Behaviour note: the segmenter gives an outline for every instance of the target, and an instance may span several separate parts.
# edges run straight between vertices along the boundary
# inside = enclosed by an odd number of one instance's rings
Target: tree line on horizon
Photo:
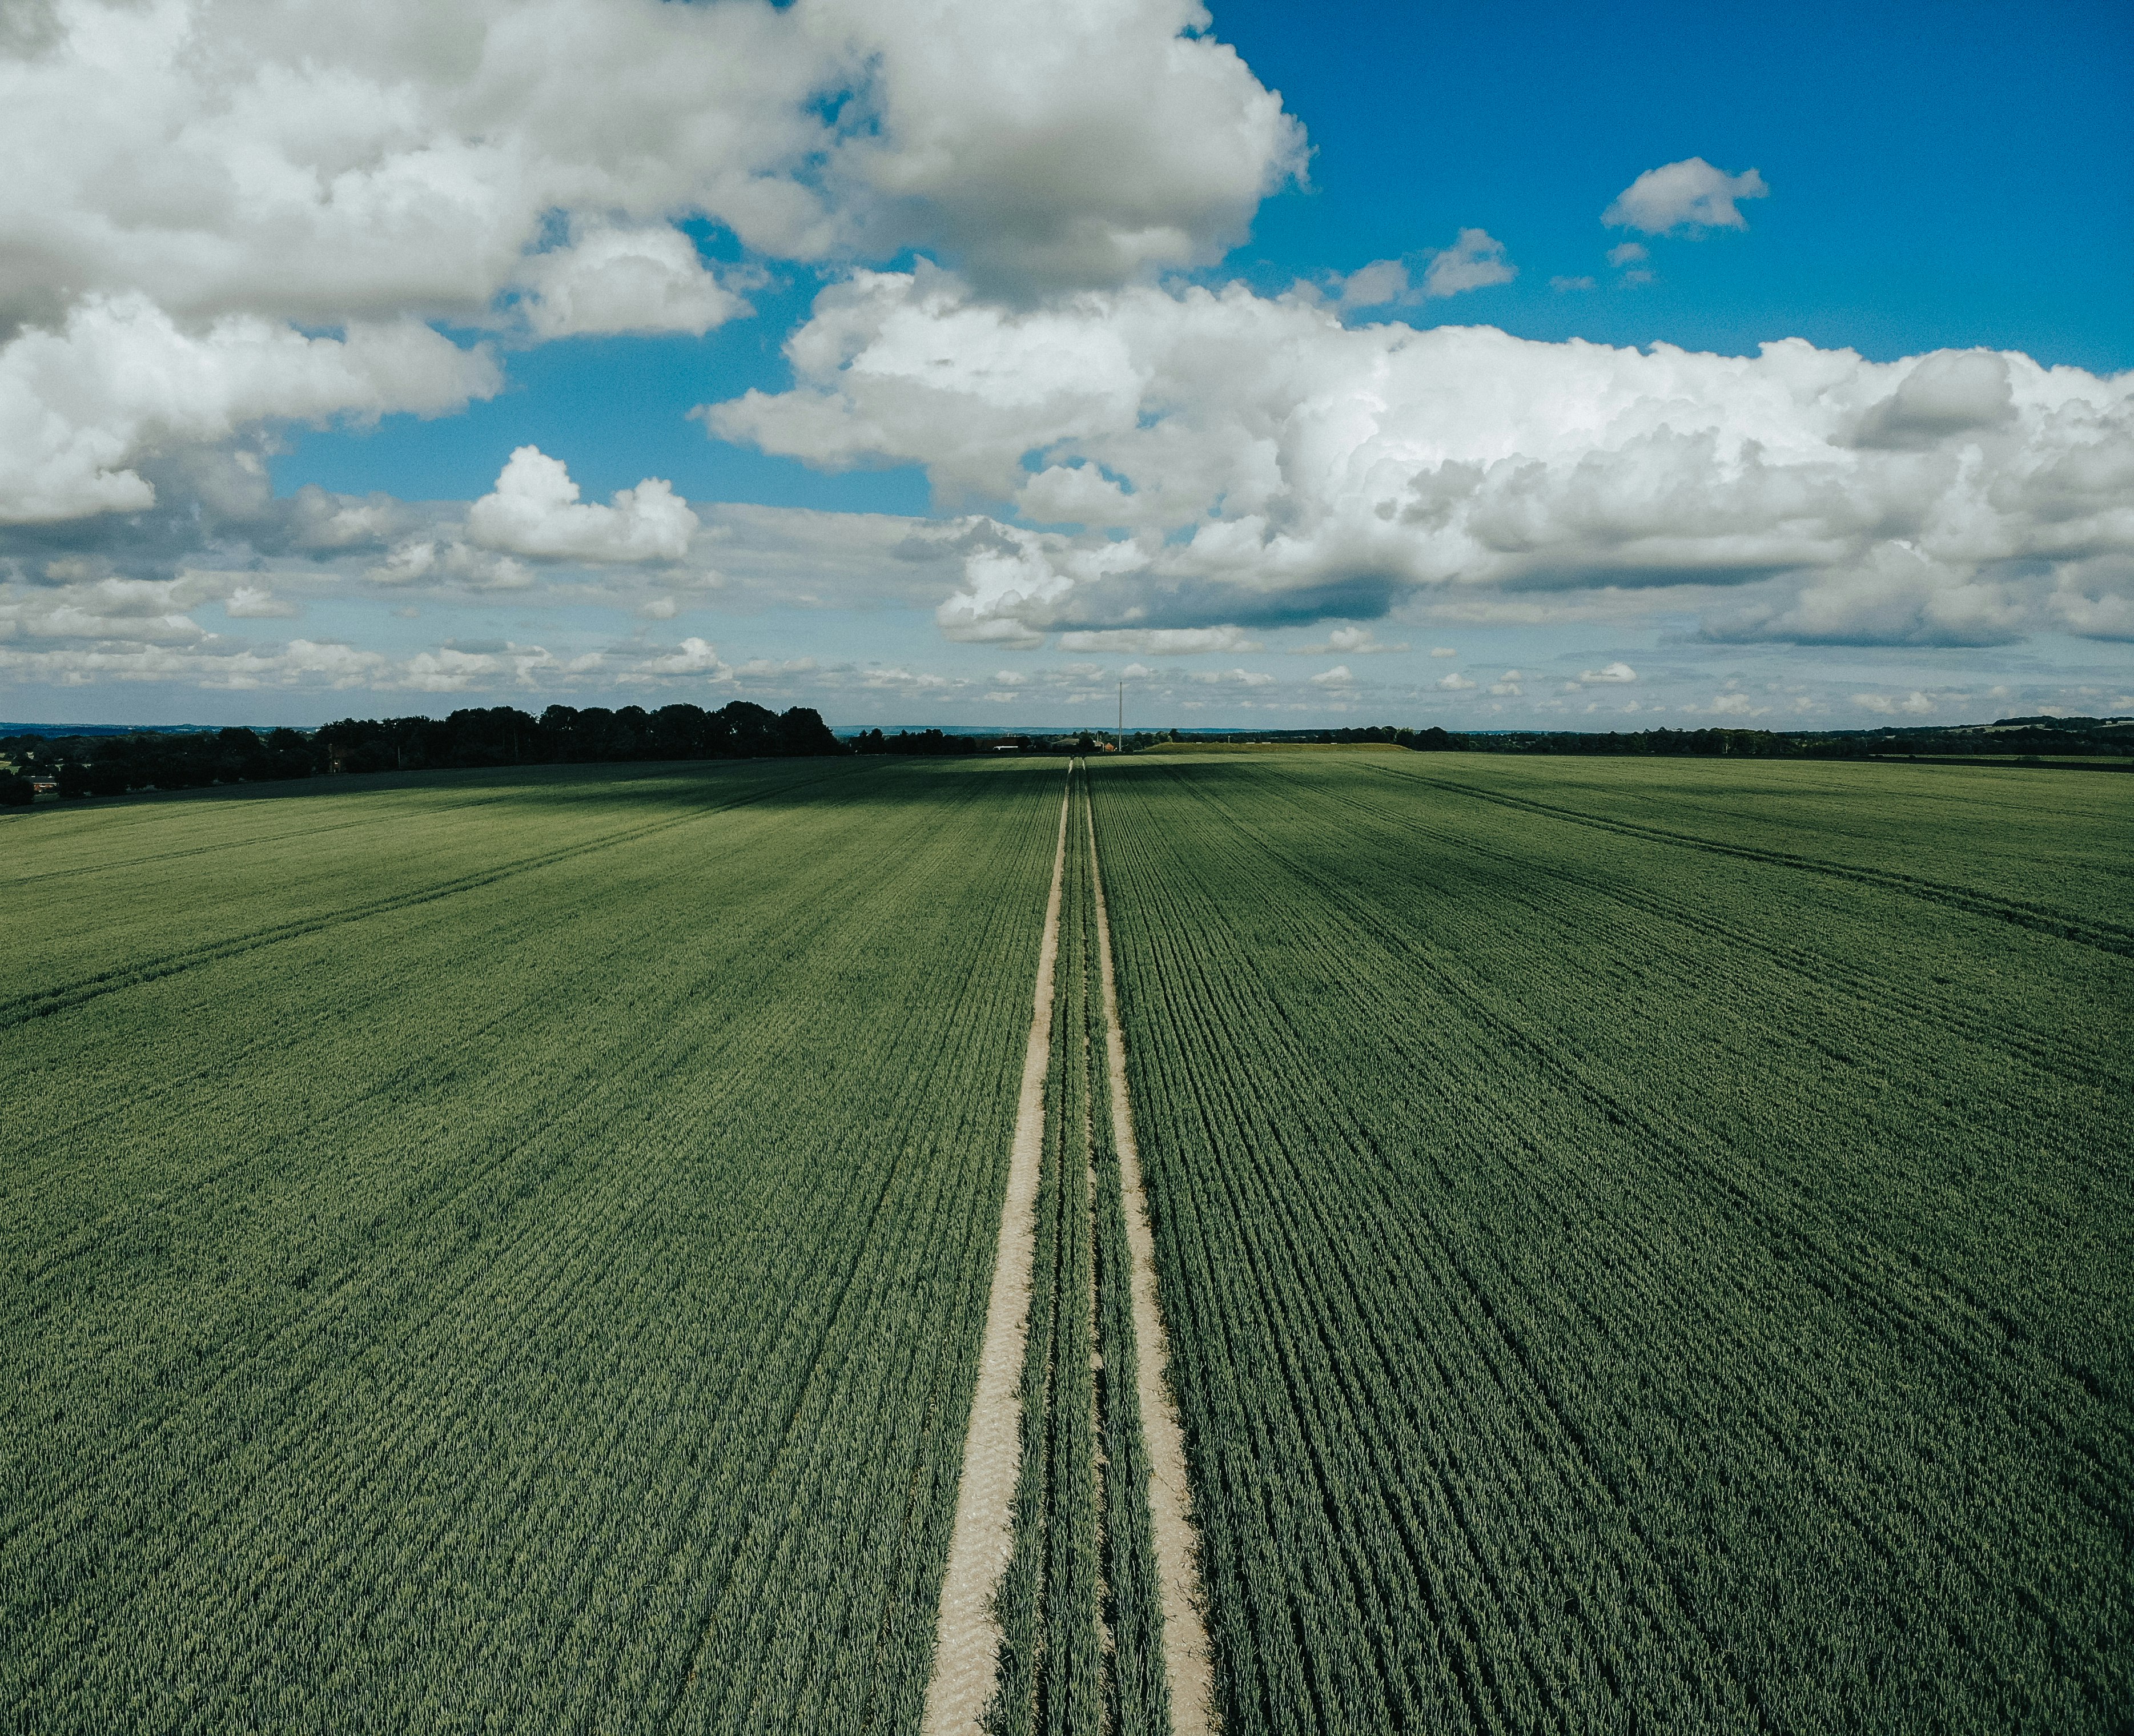
[[[321,775],[561,764],[789,757],[842,754],[845,750],[814,708],[794,707],[781,713],[737,700],[712,712],[683,702],[657,709],[549,706],[538,716],[511,706],[460,709],[442,720],[418,716],[376,720],[343,719],[309,732],[280,727],[261,733],[240,726],[215,731],[0,739],[0,754],[13,762],[15,776],[0,780],[0,803],[31,800],[32,779],[51,779],[62,798],[116,795],[142,789],[180,789]]]
[[[69,798],[317,776],[547,764],[837,755],[962,756],[1009,748],[1035,753],[1094,753],[1109,745],[1109,733],[960,735],[934,728],[887,735],[878,727],[840,740],[814,708],[794,706],[780,713],[744,700],[711,711],[682,702],[655,709],[549,706],[538,716],[510,706],[459,709],[444,718],[344,719],[316,729],[147,731],[80,735],[17,735],[0,738],[0,806],[27,805],[43,781]],[[1137,731],[1124,738],[1127,751],[1197,740],[1338,745],[1378,743],[1417,751],[1828,760],[1901,756],[2134,757],[2134,720],[2039,716],[2003,719],[1991,726],[1891,727],[1865,731],[1788,731],[1724,728],[1624,732],[1524,731],[1460,732],[1380,726],[1277,731]]]

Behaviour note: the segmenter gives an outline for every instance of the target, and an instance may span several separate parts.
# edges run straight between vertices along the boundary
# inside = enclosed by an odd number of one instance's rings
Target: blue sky
[[[107,179],[72,163],[4,221],[48,268],[0,291],[0,707],[15,717],[288,720],[485,703],[808,702],[838,722],[1069,721],[1104,715],[1123,678],[1147,721],[1214,725],[1959,721],[2020,710],[2134,711],[2134,534],[2125,521],[2134,345],[2134,27],[2123,7],[1475,8],[1219,5],[1204,31],[1175,0],[1106,0],[1074,27],[997,7],[946,32],[866,0],[649,10],[643,0],[553,0],[545,11],[444,7],[480,57],[440,60],[412,6],[355,36],[322,9],[158,1],[175,41],[243,41],[239,98],[195,88],[181,54],[137,53],[128,108],[218,137],[167,174],[218,188],[239,144],[292,172],[144,221],[116,153]],[[369,77],[427,92],[417,119],[365,145],[273,103],[293,65],[342,89]],[[490,181],[476,151],[514,98],[482,89],[507,36],[569,93],[512,118],[521,162]],[[33,156],[85,67],[89,7],[27,75],[51,86],[9,123]],[[356,182],[456,202],[447,222],[409,226]],[[1718,206],[1628,200],[1644,186],[1733,188]],[[98,356],[195,394],[138,403]],[[645,80],[696,55],[702,80],[663,99]],[[727,123],[790,150],[703,142]],[[666,126],[659,153],[606,137]],[[1664,346],[1749,360],[1676,364]]]

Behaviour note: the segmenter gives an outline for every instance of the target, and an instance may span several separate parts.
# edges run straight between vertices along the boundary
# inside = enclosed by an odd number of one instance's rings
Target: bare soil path
[[[1150,1502],[1161,1594],[1163,1644],[1175,1736],[1207,1736],[1215,1729],[1212,1656],[1207,1632],[1180,1421],[1166,1382],[1167,1341],[1158,1300],[1153,1242],[1131,1111],[1108,915],[1096,845],[1093,808],[1085,805],[1107,1037],[1107,1067],[1132,1267],[1131,1291],[1138,1367],[1137,1390],[1142,1429],[1151,1467]]]
[[[1034,1252],[1036,1211],[1045,1127],[1045,1096],[1071,788],[1063,798],[1055,868],[1046,910],[998,1246],[937,1627],[937,1643],[922,1726],[928,1736],[979,1736],[982,1716],[993,1693],[1001,1632],[992,1602],[1012,1551],[1011,1511],[1021,1457],[1019,1386],[1025,1353]]]

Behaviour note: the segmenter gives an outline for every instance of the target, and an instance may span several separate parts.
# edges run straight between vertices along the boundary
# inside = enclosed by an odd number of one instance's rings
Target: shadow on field
[[[439,769],[388,774],[352,774],[180,791],[138,791],[122,796],[46,800],[5,815],[29,821],[55,813],[209,803],[244,806],[374,795],[432,798],[451,806],[504,801],[519,809],[565,808],[580,813],[602,807],[640,813],[682,813],[736,805],[780,808],[896,805],[972,798],[983,788],[1004,792],[1010,784],[1055,781],[1065,776],[1065,758],[1034,755],[1014,761],[837,758],[655,762]]]

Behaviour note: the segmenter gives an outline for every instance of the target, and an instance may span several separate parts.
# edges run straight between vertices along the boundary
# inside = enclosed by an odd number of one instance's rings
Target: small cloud
[[[1736,692],[1723,694],[1715,698],[1708,709],[1716,714],[1728,716],[1746,716],[1751,714],[1752,702],[1750,695]]]
[[[1508,261],[1504,245],[1479,228],[1462,229],[1452,247],[1433,254],[1423,280],[1422,292],[1428,298],[1443,298],[1475,289],[1509,282],[1517,276],[1517,268]]]
[[[1455,648],[1439,646],[1433,646],[1430,650],[1428,654],[1434,658],[1453,658],[1458,654]]]
[[[1596,287],[1596,279],[1591,275],[1572,276],[1559,276],[1550,278],[1550,287],[1559,293],[1590,290]]]
[[[1262,649],[1243,629],[1234,625],[1200,628],[1177,629],[1125,629],[1069,631],[1060,635],[1061,649],[1077,652],[1114,652],[1144,655],[1188,655],[1208,653],[1243,653]]]
[[[1579,681],[1586,683],[1631,683],[1638,679],[1636,672],[1626,663],[1619,661],[1610,663],[1599,670],[1589,670],[1582,673]]]
[[[1351,626],[1331,629],[1324,643],[1293,649],[1292,654],[1313,655],[1332,653],[1356,655],[1406,652],[1409,648],[1406,643],[1384,644],[1375,641],[1373,629],[1368,627]]]
[[[995,683],[1005,687],[1014,687],[1022,685],[1027,679],[1026,674],[1006,668],[997,672],[992,678]]]
[[[1398,260],[1373,261],[1340,282],[1338,303],[1344,311],[1388,306],[1409,299],[1410,284],[1407,269]]]
[[[1435,683],[1441,689],[1450,691],[1464,691],[1474,688],[1476,683],[1456,671]]]
[[[260,586],[239,586],[225,601],[225,612],[232,618],[253,619],[293,617],[300,612],[296,605],[287,600],[276,597],[269,588]]]
[[[1641,286],[1656,282],[1655,273],[1651,270],[1641,268],[1624,272],[1618,281],[1621,286]]]
[[[1649,258],[1649,249],[1643,244],[1634,241],[1626,241],[1610,249],[1605,256],[1610,265],[1618,268],[1644,262]]]
[[[466,519],[471,541],[484,547],[527,557],[607,563],[679,560],[699,527],[699,520],[666,480],[650,477],[613,495],[611,506],[580,504],[580,490],[563,464],[530,444],[514,450],[491,493],[471,504]]]
[[[715,646],[698,637],[688,637],[671,653],[648,659],[639,666],[638,675],[649,676],[703,674],[716,681],[728,678],[732,671],[718,659]]]
[[[635,613],[642,618],[651,620],[670,620],[678,613],[677,601],[670,596],[663,596],[649,600],[641,605]]]
[[[366,568],[364,576],[371,582],[389,586],[456,583],[476,590],[502,591],[528,588],[534,583],[532,572],[515,557],[459,541],[418,538],[395,545],[388,550],[382,562]]]
[[[1755,168],[1731,176],[1699,157],[1666,165],[1644,172],[1605,209],[1601,219],[1606,226],[1632,229],[1649,235],[1679,229],[1746,228],[1746,221],[1736,207],[1736,200],[1766,196],[1769,188]]]
[[[1518,682],[1505,679],[1492,684],[1489,689],[1491,695],[1499,697],[1519,697],[1523,695],[1523,687]]]
[[[1311,683],[1325,687],[1342,687],[1354,685],[1355,678],[1345,665],[1338,665],[1310,678]]]
[[[1872,712],[1886,716],[1902,714],[1917,716],[1930,713],[1936,709],[1935,702],[1922,692],[1915,690],[1901,699],[1880,694],[1863,693],[1852,695],[1855,703]]]

